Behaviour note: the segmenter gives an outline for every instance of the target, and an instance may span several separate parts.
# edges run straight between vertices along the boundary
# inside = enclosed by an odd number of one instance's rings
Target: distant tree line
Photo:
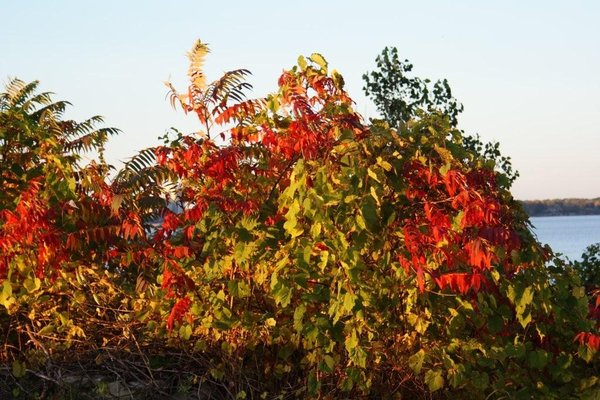
[[[571,199],[556,199],[542,200],[522,201],[523,205],[529,216],[548,216],[571,215],[600,215],[600,198],[588,199],[583,199],[573,198]]]

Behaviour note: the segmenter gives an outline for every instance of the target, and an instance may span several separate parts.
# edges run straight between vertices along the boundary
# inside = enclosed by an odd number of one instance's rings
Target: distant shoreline
[[[528,215],[531,217],[556,216],[571,216],[600,215],[600,198],[588,199],[578,199],[560,199],[538,200],[532,200],[520,201]]]

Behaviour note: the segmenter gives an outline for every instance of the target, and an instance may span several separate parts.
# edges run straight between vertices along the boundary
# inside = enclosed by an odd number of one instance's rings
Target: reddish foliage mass
[[[586,332],[582,332],[578,334],[577,334],[574,340],[580,343],[580,345],[587,345],[591,348],[597,351],[598,350],[600,349],[600,335],[598,335],[591,333]]]
[[[172,330],[175,322],[181,322],[187,313],[191,305],[191,300],[187,297],[178,300],[172,309],[170,314],[167,319],[167,329]]]
[[[442,174],[439,169],[427,167],[415,160],[405,165],[404,176],[408,184],[406,195],[410,199],[423,201],[423,212],[412,216],[403,223],[404,243],[409,254],[399,256],[399,261],[407,272],[411,269],[415,270],[420,290],[424,290],[424,274],[431,275],[440,289],[446,289],[458,293],[465,294],[471,290],[476,294],[488,281],[482,272],[491,268],[494,263],[503,262],[510,270],[515,268],[508,259],[499,260],[495,252],[495,248],[503,248],[506,253],[519,249],[520,245],[519,236],[512,226],[511,210],[505,206],[501,206],[492,173],[486,170],[474,169],[465,174],[461,170],[451,169],[447,170]],[[430,270],[427,259],[436,260],[435,265],[442,265],[440,269]]]
[[[4,222],[0,231],[0,250],[4,256],[0,260],[0,279],[6,278],[8,265],[16,255],[20,254],[35,258],[37,263],[36,275],[41,278],[52,269],[57,268],[61,260],[67,257],[65,253],[61,248],[60,233],[53,225],[51,221],[54,210],[47,207],[41,193],[42,184],[40,178],[28,181],[28,187],[21,195],[14,212],[7,209],[0,211],[0,221]]]

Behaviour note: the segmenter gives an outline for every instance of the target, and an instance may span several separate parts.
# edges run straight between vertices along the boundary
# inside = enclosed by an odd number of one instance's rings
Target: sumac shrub
[[[576,271],[549,256],[530,233],[527,216],[502,183],[507,181],[489,159],[464,147],[463,137],[445,114],[423,111],[396,130],[383,121],[364,122],[354,109],[341,76],[318,54],[298,58],[298,65],[280,75],[277,91],[263,99],[245,99],[247,70],[233,70],[209,84],[201,68],[208,48],[198,41],[190,53],[190,88],[180,94],[169,84],[172,102],[198,117],[202,132],[165,139],[165,145],[140,152],[110,185],[98,182],[98,190],[73,191],[75,205],[91,202],[117,227],[95,242],[81,232],[76,246],[68,241],[72,233],[99,228],[76,207],[72,212],[78,219],[69,224],[36,219],[38,229],[58,235],[57,242],[67,246],[56,272],[82,264],[110,274],[126,296],[122,301],[124,313],[114,318],[145,324],[147,337],[166,338],[170,345],[218,356],[211,360],[210,375],[215,379],[232,379],[225,371],[257,369],[264,384],[247,388],[270,392],[270,383],[292,377],[302,383],[298,396],[407,395],[488,398],[558,398],[594,395],[598,390],[597,327],[586,292]],[[17,296],[25,295],[35,274],[34,259],[27,261],[27,277],[14,274],[29,242],[10,243],[11,211],[5,211],[0,226],[0,236],[12,254],[2,279],[22,286]],[[71,200],[43,203],[53,217]],[[33,183],[22,190],[25,198],[36,187]],[[50,277],[42,285],[53,287]]]
[[[316,53],[281,75],[277,92],[260,100],[242,100],[241,69],[207,85],[200,71],[190,71],[192,83],[186,96],[173,91],[173,98],[188,112],[195,112],[206,129],[201,136],[181,136],[169,145],[155,149],[159,164],[178,175],[180,213],[168,214],[154,238],[165,246],[162,284],[166,298],[176,302],[168,318],[168,327],[184,337],[219,344],[236,355],[263,348],[263,367],[275,375],[301,369],[311,394],[330,384],[339,390],[375,391],[393,387],[400,391],[405,382],[423,382],[429,391],[484,397],[561,397],[575,393],[591,393],[597,390],[598,359],[593,341],[581,340],[583,334],[594,336],[595,322],[588,315],[588,298],[572,268],[557,267],[531,235],[527,216],[500,182],[502,178],[486,158],[463,147],[462,135],[443,114],[421,113],[398,131],[379,120],[367,126],[355,111],[338,72],[329,73],[326,61]],[[191,54],[192,66],[205,56],[206,49],[200,42]],[[217,144],[219,134],[226,143]]]

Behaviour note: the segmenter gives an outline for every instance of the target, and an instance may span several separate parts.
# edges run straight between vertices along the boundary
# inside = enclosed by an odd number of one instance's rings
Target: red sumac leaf
[[[175,322],[181,322],[187,313],[191,305],[191,300],[187,297],[178,300],[173,307],[167,320],[167,330],[172,331]]]
[[[600,335],[592,334],[594,333],[585,332],[581,332],[575,336],[574,341],[578,341],[580,345],[588,345],[588,346],[596,351],[600,349]]]

